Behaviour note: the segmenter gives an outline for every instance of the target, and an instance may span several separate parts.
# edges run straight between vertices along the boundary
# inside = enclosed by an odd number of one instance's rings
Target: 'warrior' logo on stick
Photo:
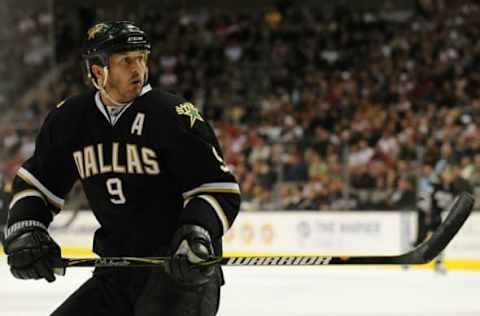
[[[303,256],[287,256],[267,257],[263,257],[233,257],[228,260],[227,265],[328,265],[333,257],[327,256],[313,256],[309,257]]]

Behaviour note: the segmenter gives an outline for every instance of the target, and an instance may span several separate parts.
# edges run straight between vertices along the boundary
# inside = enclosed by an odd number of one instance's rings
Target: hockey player
[[[88,74],[97,90],[66,99],[49,113],[37,138],[35,152],[19,169],[13,184],[13,198],[10,204],[6,235],[4,246],[13,276],[22,279],[45,279],[50,282],[55,280],[53,267],[60,265],[61,252],[59,246],[50,236],[47,229],[53,218],[62,208],[64,197],[77,179],[81,181],[93,212],[101,226],[95,233],[93,251],[100,256],[174,256],[167,270],[135,268],[124,269],[108,268],[96,269],[91,277],[52,314],[56,316],[95,315],[192,315],[204,316],[216,314],[223,277],[219,267],[199,267],[191,265],[222,254],[221,237],[234,221],[240,206],[240,187],[223,160],[221,150],[213,131],[194,105],[180,97],[152,89],[147,81],[148,75],[147,59],[150,51],[150,43],[147,36],[140,28],[129,22],[121,21],[96,24],[88,32],[83,55]]]
[[[463,191],[473,193],[473,189],[468,180],[461,176],[459,167],[454,166],[445,166],[442,170],[433,173],[425,187],[420,188],[419,200],[417,204],[418,218],[418,228],[417,239],[414,245],[417,246],[426,239],[428,235],[434,232],[442,222],[442,212],[446,211],[448,207],[456,196]],[[434,260],[434,270],[440,273],[445,273],[445,269],[443,263],[443,258],[441,254]]]

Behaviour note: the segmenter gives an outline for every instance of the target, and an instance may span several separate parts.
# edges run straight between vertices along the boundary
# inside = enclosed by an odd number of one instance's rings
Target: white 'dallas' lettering
[[[100,173],[107,173],[112,171],[112,166],[108,164],[105,164],[104,159],[103,152],[103,144],[97,144],[97,148],[99,164]]]
[[[101,144],[85,146],[83,149],[75,151],[73,154],[74,161],[78,171],[80,178],[84,179],[98,174],[113,173],[141,174],[156,175],[160,174],[160,169],[158,159],[155,151],[147,147],[141,146],[134,144],[122,144],[115,142],[108,146]]]
[[[127,171],[126,170],[125,166],[119,163],[119,143],[115,142],[112,145],[112,160],[113,172],[116,173],[124,173]]]
[[[128,144],[126,145],[127,153],[127,167],[128,173],[133,173],[142,174],[144,173],[143,168],[142,162],[141,162],[138,150],[136,145],[132,144]]]
[[[84,163],[85,177],[89,177],[92,175],[98,174],[98,171],[97,160],[95,156],[94,146],[91,145],[84,148]]]
[[[144,113],[137,113],[137,114],[133,123],[131,127],[131,134],[135,134],[139,136],[143,135],[142,134],[145,115]]]

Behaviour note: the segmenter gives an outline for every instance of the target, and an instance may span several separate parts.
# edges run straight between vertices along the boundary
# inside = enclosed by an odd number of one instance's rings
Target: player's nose
[[[131,72],[132,76],[141,76],[144,70],[144,65],[143,67],[142,63],[137,61],[138,62],[133,63],[132,67],[131,68]]]
[[[138,67],[132,67],[131,70],[130,74],[130,78],[135,79],[140,78],[142,73],[142,69]]]

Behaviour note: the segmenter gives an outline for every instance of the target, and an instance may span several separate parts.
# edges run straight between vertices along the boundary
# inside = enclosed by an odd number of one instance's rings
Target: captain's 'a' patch
[[[134,121],[131,127],[131,134],[137,135],[140,136],[142,135],[143,127],[145,116],[145,114],[140,112],[139,111],[136,116]]]

